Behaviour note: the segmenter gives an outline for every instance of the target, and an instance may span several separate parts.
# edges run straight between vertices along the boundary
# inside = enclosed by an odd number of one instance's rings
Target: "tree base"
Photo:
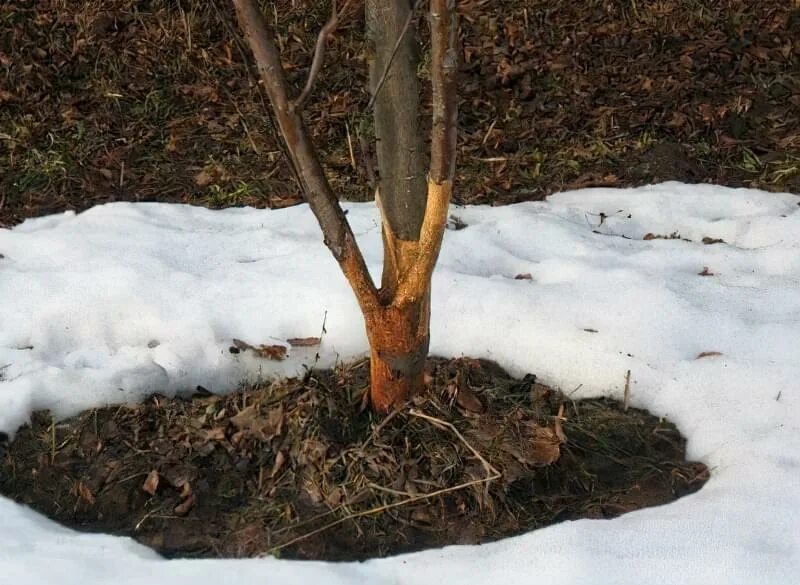
[[[379,412],[387,412],[401,405],[424,388],[424,372],[429,343],[429,297],[427,296],[419,302],[402,307],[384,307],[366,318],[367,331],[369,336],[371,349],[371,374],[370,397],[373,408]]]

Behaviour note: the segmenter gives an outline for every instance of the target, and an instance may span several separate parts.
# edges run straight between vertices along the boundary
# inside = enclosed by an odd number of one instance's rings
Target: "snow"
[[[140,583],[213,584],[235,572],[237,583],[470,583],[633,584],[784,584],[800,582],[800,200],[796,195],[667,183],[630,190],[594,189],[557,194],[546,202],[451,209],[468,227],[448,231],[434,279],[432,354],[492,358],[517,375],[531,372],[577,397],[622,394],[626,370],[632,371],[631,403],[673,420],[688,438],[688,456],[709,464],[713,476],[701,491],[667,506],[638,511],[610,521],[583,520],[565,523],[481,547],[454,547],[359,564],[300,563],[273,559],[238,561],[166,561],[128,539],[75,533],[0,497],[0,582],[26,584],[53,582],[88,585]],[[313,362],[315,349],[291,349],[288,361],[277,363],[227,351],[234,337],[255,344],[285,343],[288,338],[318,336],[325,320],[321,364],[363,356],[367,346],[358,309],[306,205],[277,211],[245,209],[217,211],[178,205],[112,203],[76,215],[71,213],[30,220],[0,235],[0,430],[13,434],[33,410],[46,408],[63,418],[91,406],[135,401],[152,392],[190,393],[199,385],[220,392],[235,388],[242,380],[296,373]],[[348,214],[374,276],[380,273],[380,228],[373,204],[347,204]],[[670,235],[675,231],[684,239],[643,239],[646,234]],[[724,243],[703,245],[703,237],[724,239]],[[722,353],[697,359],[701,351]],[[533,280],[513,278],[528,272]]]

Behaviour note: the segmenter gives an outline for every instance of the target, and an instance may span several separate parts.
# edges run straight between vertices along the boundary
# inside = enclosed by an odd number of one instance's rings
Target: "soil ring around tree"
[[[664,504],[700,489],[710,475],[705,464],[685,461],[685,441],[672,423],[608,399],[574,400],[540,383],[531,375],[516,380],[491,361],[430,359],[427,394],[385,417],[374,415],[364,404],[369,365],[365,360],[330,370],[309,372],[304,378],[275,381],[223,396],[205,395],[186,399],[152,396],[143,404],[95,409],[59,423],[42,411],[8,444],[0,444],[0,493],[76,530],[129,536],[170,558],[245,557],[271,555],[287,558],[341,561],[369,559],[453,544],[484,543],[567,520],[583,518],[613,518],[635,509]]]

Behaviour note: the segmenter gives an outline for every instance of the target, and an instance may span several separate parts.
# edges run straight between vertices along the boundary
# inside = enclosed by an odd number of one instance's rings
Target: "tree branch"
[[[433,112],[432,129],[431,161],[428,179],[428,196],[425,214],[420,232],[416,260],[402,278],[394,300],[395,305],[413,302],[427,291],[440,250],[445,228],[449,205],[452,195],[456,156],[457,136],[457,104],[456,79],[458,71],[458,57],[457,44],[458,26],[455,0],[430,0],[430,20],[432,44],[431,57],[432,107]]]
[[[325,242],[338,262],[354,291],[363,311],[373,311],[378,302],[377,291],[344,213],[325,176],[317,155],[299,112],[294,109],[289,98],[289,90],[273,35],[257,5],[256,0],[233,0],[239,21],[252,50],[259,71],[292,161],[299,174],[303,195],[317,219],[323,233]]]
[[[323,64],[325,49],[327,41],[336,29],[338,25],[340,12],[337,11],[336,0],[332,0],[332,13],[330,18],[326,24],[321,29],[316,42],[315,51],[307,80],[301,95],[293,102],[293,107],[297,110],[302,109],[313,89],[314,84]],[[345,12],[352,0],[347,0],[341,10],[341,14]]]

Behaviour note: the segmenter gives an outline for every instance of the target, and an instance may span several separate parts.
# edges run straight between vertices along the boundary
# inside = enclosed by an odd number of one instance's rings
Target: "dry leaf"
[[[537,426],[535,430],[533,439],[534,443],[530,454],[533,464],[544,466],[549,465],[557,461],[560,456],[560,447],[561,441],[554,429],[547,427]]]
[[[262,357],[275,361],[280,361],[286,358],[287,354],[287,348],[282,345],[262,345],[254,348],[256,354]]]
[[[204,170],[194,176],[194,181],[197,186],[201,188],[207,187],[209,185],[213,182],[213,178],[211,174]]]
[[[284,414],[282,405],[280,405],[270,410],[266,417],[259,413],[255,405],[251,405],[238,413],[229,420],[235,427],[241,431],[245,431],[257,436],[263,440],[269,440],[282,433]]]
[[[76,495],[90,505],[94,505],[96,500],[93,494],[89,488],[84,483],[79,481],[75,486],[75,491]]]
[[[567,438],[563,430],[562,422],[566,420],[564,416],[564,406],[562,403],[559,407],[559,410],[554,423],[554,430],[555,434],[562,444],[567,442]]]
[[[723,239],[719,238],[703,237],[702,239],[702,243],[706,245],[711,245],[721,243],[725,243]]]
[[[195,500],[194,495],[190,495],[181,502],[181,503],[174,508],[174,513],[178,516],[185,516],[190,510],[194,504]]]
[[[476,394],[468,389],[464,388],[458,390],[456,396],[456,402],[458,406],[467,411],[476,413],[480,413],[484,411],[484,407],[483,404]]]
[[[532,280],[532,275],[529,273],[520,273],[522,274],[517,274],[514,278],[514,279],[519,280]]]
[[[320,345],[321,341],[320,337],[307,337],[303,338],[291,338],[286,341],[293,347],[309,347],[316,346]]]
[[[158,473],[156,470],[152,470],[148,475],[142,487],[143,490],[152,496],[155,495],[159,485],[160,478]]]
[[[715,351],[703,351],[705,352],[700,352],[696,357],[695,359],[700,359],[708,357],[718,356],[723,355],[721,352]]]
[[[240,350],[252,350],[256,355],[275,361],[280,361],[286,358],[287,354],[287,348],[283,345],[264,345],[254,346],[242,340],[234,338],[232,341],[235,347]]]
[[[279,472],[282,468],[286,461],[286,457],[282,451],[278,451],[276,455],[275,461],[271,471],[271,477],[276,477]]]

